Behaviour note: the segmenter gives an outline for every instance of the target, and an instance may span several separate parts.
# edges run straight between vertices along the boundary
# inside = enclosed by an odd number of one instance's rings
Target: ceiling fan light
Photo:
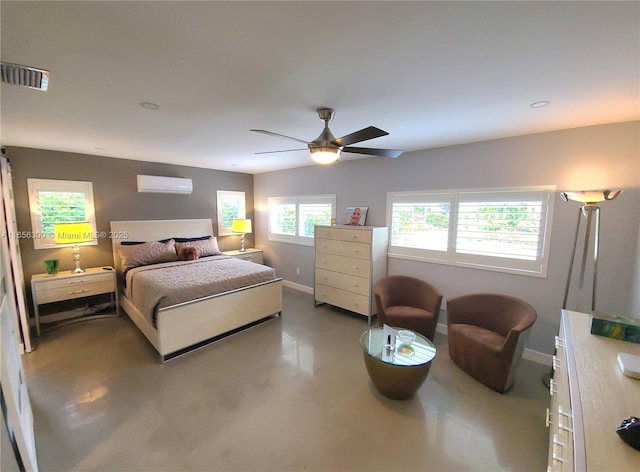
[[[311,157],[314,162],[325,165],[334,163],[339,159],[340,155],[340,149],[327,147],[319,147],[310,149]]]

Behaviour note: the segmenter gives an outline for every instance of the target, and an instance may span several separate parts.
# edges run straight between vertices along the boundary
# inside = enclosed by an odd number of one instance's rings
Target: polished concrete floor
[[[523,360],[513,389],[503,396],[481,385],[459,370],[447,356],[446,336],[436,334],[437,355],[427,379],[414,398],[403,401],[389,400],[379,394],[369,381],[358,340],[367,322],[327,305],[315,308],[311,295],[284,288],[284,317],[272,320],[163,365],[159,363],[157,353],[128,318],[95,320],[59,328],[41,337],[37,350],[23,357],[33,407],[38,460],[42,471],[96,470],[101,471],[273,471],[306,470],[317,471],[488,470],[542,471],[546,469],[548,431],[543,423],[549,395],[540,380],[549,368]]]

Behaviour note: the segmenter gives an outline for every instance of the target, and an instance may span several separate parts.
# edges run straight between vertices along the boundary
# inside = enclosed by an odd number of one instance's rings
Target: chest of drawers
[[[640,355],[640,345],[601,336],[590,334],[591,318],[589,314],[563,310],[559,334],[556,338],[556,353],[553,359],[554,374],[550,386],[551,400],[547,418],[549,429],[549,450],[548,471],[636,471],[640,462],[640,452],[632,448],[621,440],[616,433],[616,428],[626,417],[638,415],[640,403],[640,381],[626,376],[622,373],[617,364],[617,353]]]
[[[367,317],[369,324],[376,313],[375,300],[373,296],[373,286],[378,279],[386,275],[387,269],[388,227],[382,227],[344,226],[315,226],[315,275],[314,292],[315,304],[326,303],[343,308]]]

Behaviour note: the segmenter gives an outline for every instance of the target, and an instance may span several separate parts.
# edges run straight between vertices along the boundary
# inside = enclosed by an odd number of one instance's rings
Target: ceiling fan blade
[[[390,133],[375,127],[371,126],[360,130],[341,137],[334,140],[333,143],[339,146],[348,146],[348,145],[368,140],[388,135]]]
[[[297,149],[293,149],[281,150],[273,151],[257,152],[254,154],[263,154],[278,153],[283,152],[302,151],[308,151],[308,148],[301,148]]]
[[[347,152],[359,154],[364,154],[377,156],[391,158],[396,158],[400,156],[404,151],[401,150],[387,149],[363,148],[359,147],[345,147],[342,152]]]
[[[249,130],[255,132],[256,132],[273,136],[281,137],[292,140],[307,144],[308,144],[308,141],[284,135],[264,130],[254,129]]]

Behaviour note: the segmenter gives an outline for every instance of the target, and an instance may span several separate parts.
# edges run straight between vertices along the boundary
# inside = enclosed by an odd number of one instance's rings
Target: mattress
[[[274,268],[228,256],[221,255],[204,258],[192,261],[175,261],[139,267],[129,270],[126,275],[126,286],[124,294],[155,327],[158,309],[212,296],[277,279]]]

